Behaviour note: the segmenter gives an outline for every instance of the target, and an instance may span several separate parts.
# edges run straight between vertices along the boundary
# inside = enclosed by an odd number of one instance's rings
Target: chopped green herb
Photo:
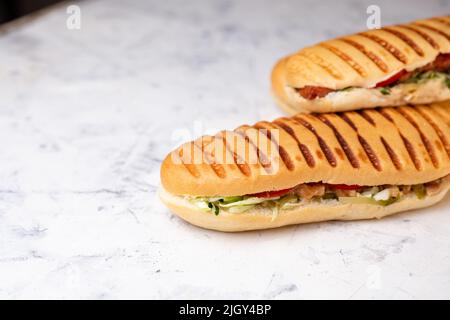
[[[415,72],[417,73],[415,73],[407,79],[403,81],[400,81],[400,83],[418,83],[421,78],[421,73]]]
[[[377,201],[378,204],[383,206],[387,206],[392,204],[396,202],[399,198],[398,197],[395,197],[391,198],[387,200],[381,200]]]
[[[231,203],[239,201],[242,201],[243,200],[243,196],[228,196],[230,197],[225,197],[219,200],[222,203]]]
[[[383,87],[381,88],[380,89],[380,93],[382,93],[384,95],[389,95],[391,92],[389,88]]]
[[[444,78],[448,78],[448,74],[442,72],[432,71],[428,71],[424,72],[417,72],[412,75],[412,76],[405,80],[400,82],[400,84],[403,83],[415,83],[413,84],[422,83],[432,79]]]
[[[337,90],[337,91],[346,92],[353,90],[355,87],[349,86],[350,87],[346,87],[342,89]]]
[[[220,211],[219,207],[214,204],[215,203],[210,202],[209,201],[208,206],[215,215],[218,215],[219,213],[219,209]]]
[[[423,79],[434,79],[442,76],[442,73],[437,72],[433,71],[429,71],[424,73],[423,73],[421,77]]]
[[[418,184],[420,185],[415,185],[413,186],[413,190],[415,193],[418,199],[424,199],[426,196],[426,189],[424,185],[422,184]]]

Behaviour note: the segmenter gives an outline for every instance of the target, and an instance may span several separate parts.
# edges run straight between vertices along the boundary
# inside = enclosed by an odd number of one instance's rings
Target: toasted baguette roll
[[[252,126],[242,126],[232,131],[224,131],[214,136],[206,136],[186,144],[170,153],[162,163],[161,172],[162,189],[161,198],[166,205],[183,218],[195,224],[208,228],[227,231],[236,231],[275,227],[288,224],[336,219],[362,219],[380,217],[400,211],[430,205],[440,200],[448,189],[448,177],[450,170],[450,101],[424,106],[374,109],[331,114],[299,114],[290,118],[280,118],[272,122],[259,122]],[[309,197],[302,191],[297,192],[295,188],[303,184],[319,183],[332,189],[337,185],[352,186],[381,186],[375,199],[391,200],[383,199],[385,185],[402,186],[414,186],[431,182],[427,196],[421,200],[405,191],[404,196],[397,192],[392,197],[399,201],[388,206],[372,204],[327,203],[308,201],[324,195],[325,187],[320,188],[322,193],[312,190]],[[219,210],[211,199],[215,197],[243,196],[249,198],[268,197],[272,208],[281,198],[279,190],[288,190],[292,194],[299,194],[302,201],[306,204],[290,210],[280,210],[277,217],[265,214],[267,208],[259,204],[243,213],[229,213],[227,208]],[[197,197],[209,197],[205,202],[213,209],[217,209],[218,216],[192,205],[190,201]],[[439,181],[437,191],[431,192],[434,181]],[[342,190],[334,195],[340,199]],[[357,192],[367,193],[367,187]]]
[[[446,77],[450,62],[450,17],[445,16],[412,22],[408,24],[391,26],[376,30],[372,30],[327,41],[308,47],[280,60],[272,71],[272,91],[276,101],[288,113],[334,112],[383,106],[396,106],[409,103],[418,104],[435,102],[450,99],[450,91]],[[430,75],[430,71],[438,71],[440,76]]]
[[[256,193],[294,187],[300,183],[321,182],[333,184],[362,185],[404,184],[411,185],[431,181],[442,177],[450,173],[450,101],[425,106],[388,108],[330,114],[297,115],[289,118],[279,118],[272,122],[259,122],[252,126],[242,126],[229,133],[237,140],[244,140],[246,155],[231,141],[224,141],[223,137],[226,132],[221,132],[215,136],[207,136],[188,143],[170,153],[162,163],[161,172],[161,181],[167,191],[175,195],[230,196]],[[221,159],[210,154],[209,146],[217,142],[226,144],[228,153],[238,153],[232,158],[230,163],[221,164]],[[260,150],[259,157],[254,134],[254,129],[266,129],[272,136],[270,140],[264,133],[259,136],[260,144],[267,145],[274,144],[274,153],[272,159],[264,159],[267,152]],[[180,154],[192,149],[202,151],[203,158],[196,165],[190,154],[184,154],[180,159]],[[275,152],[278,144],[280,152]]]

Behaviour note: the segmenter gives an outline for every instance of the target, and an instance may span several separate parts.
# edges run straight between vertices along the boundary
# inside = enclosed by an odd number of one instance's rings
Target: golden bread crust
[[[423,183],[438,179],[450,174],[450,101],[428,105],[410,106],[353,111],[331,114],[301,114],[288,118],[279,118],[272,122],[259,122],[252,126],[242,126],[233,131],[223,131],[215,136],[206,136],[185,144],[170,153],[162,163],[161,172],[161,183],[168,192],[177,195],[210,196],[224,196],[241,195],[290,188],[302,183],[321,182],[333,184],[362,185],[409,185]],[[232,155],[227,161],[222,161],[223,157],[213,152],[210,146],[223,144],[226,155]],[[272,147],[271,157],[257,148],[258,144]],[[198,150],[202,158],[195,162],[188,150]],[[266,129],[269,134],[253,135],[256,129]]]

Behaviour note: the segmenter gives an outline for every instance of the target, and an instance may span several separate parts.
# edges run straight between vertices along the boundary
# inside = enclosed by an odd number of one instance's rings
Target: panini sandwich
[[[327,41],[308,47],[280,60],[272,71],[272,88],[273,94],[280,107],[289,113],[333,112],[385,106],[396,106],[406,104],[420,104],[436,102],[450,99],[450,16],[443,16],[413,22],[408,24],[389,26]]]
[[[332,220],[347,220],[379,218],[399,212],[430,206],[441,200],[450,187],[450,101],[427,105],[390,107],[325,114],[299,114],[290,118],[284,117],[271,122],[259,122],[252,126],[244,125],[232,131],[223,131],[213,136],[205,136],[181,146],[169,154],[162,163],[160,198],[172,211],[185,220],[200,227],[224,231],[240,231],[272,228],[293,224]]]

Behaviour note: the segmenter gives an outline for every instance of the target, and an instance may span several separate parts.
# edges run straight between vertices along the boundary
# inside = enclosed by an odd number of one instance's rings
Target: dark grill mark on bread
[[[369,123],[374,126],[376,126],[376,124],[372,117],[369,115],[367,111],[363,110],[360,110],[356,112],[358,114]]]
[[[201,142],[194,142],[194,145],[198,147],[201,150],[206,163],[210,165],[211,168],[214,172],[219,178],[225,178],[226,176],[226,172],[223,166],[215,161],[214,154],[207,152],[204,147],[206,146],[202,138]]]
[[[299,144],[299,147],[308,165],[308,166],[313,167],[315,166],[315,160],[311,153],[306,145],[302,144]]]
[[[362,136],[358,134],[358,139],[364,150],[369,159],[373,166],[377,171],[382,171],[382,168],[380,164],[379,160],[377,156],[369,144]]]
[[[405,64],[408,62],[406,57],[404,54],[391,44],[389,43],[385,40],[375,35],[366,33],[360,33],[360,35],[372,40],[378,44],[382,47],[398,60],[403,63]]]
[[[358,129],[354,123],[348,116],[346,113],[338,113],[337,115],[341,117],[350,127],[352,127],[357,134],[358,140],[360,144],[363,148],[367,156],[375,169],[379,171],[383,171],[381,165],[377,156],[368,142],[359,134]]]
[[[416,153],[413,146],[406,137],[404,137],[401,133],[392,117],[386,110],[386,108],[376,108],[378,109],[373,109],[378,112],[385,118],[395,126],[399,134],[411,160],[417,170],[421,170],[421,165],[420,161],[417,157]]]
[[[245,163],[241,163],[242,160],[238,157],[236,153],[233,152],[234,162],[235,160],[236,165],[242,173],[243,174],[246,176],[250,176],[251,174],[251,170],[248,164]]]
[[[391,160],[397,170],[401,170],[401,165],[398,157],[394,151],[391,147],[383,137],[380,137],[380,139]]]
[[[355,125],[347,115],[348,114],[342,113],[338,113],[337,115],[347,123],[354,131],[358,131],[357,127]]]
[[[333,153],[326,143],[323,139],[322,137],[318,136],[318,141],[321,149],[325,155],[325,156],[327,159],[327,160],[332,167],[336,167],[337,163],[336,159]]]
[[[333,130],[335,136],[339,143],[347,158],[351,164],[353,168],[359,168],[360,166],[358,159],[355,156],[349,145],[345,139],[342,135],[326,116],[321,114],[315,114],[316,117]]]
[[[444,32],[431,26],[421,23],[415,23],[413,24],[427,29],[444,37],[449,41],[450,41],[450,36]]]
[[[342,74],[331,64],[323,59],[319,56],[315,54],[305,53],[307,52],[302,52],[301,55],[302,56],[315,64],[319,66],[331,75],[333,78],[338,79],[342,79]]]
[[[183,162],[184,167],[186,168],[191,175],[197,178],[200,176],[199,172],[196,170],[195,165],[189,164]]]
[[[269,159],[268,158],[257,146],[250,138],[245,132],[244,130],[235,130],[236,133],[242,136],[249,145],[253,147],[256,152],[258,160],[261,165],[265,170],[267,173],[271,173],[271,164]]]
[[[402,135],[395,122],[391,115],[388,113],[386,108],[377,108],[373,110],[377,112],[382,116],[390,122],[395,126],[399,134],[411,160],[417,170],[421,170],[421,163],[417,156],[416,152],[413,146],[407,138]],[[384,138],[381,138],[383,144],[397,169],[401,170],[401,166],[395,153]],[[397,165],[395,161],[398,161]]]
[[[249,166],[245,161],[244,159],[231,149],[224,136],[221,137],[225,146],[228,151],[232,154],[233,158],[235,164],[243,175],[248,176],[252,175],[251,174],[251,170]]]
[[[414,164],[415,168],[419,171],[421,170],[421,163],[417,156],[414,148],[410,141],[405,137],[401,134],[400,134],[406,149],[410,157],[410,158]]]
[[[350,39],[342,38],[340,40],[352,46],[358,50],[363,54],[369,58],[379,69],[386,73],[389,69],[385,62],[374,53],[370,51],[366,50],[364,46],[359,43],[355,41]]]
[[[380,108],[375,108],[377,109],[373,109],[378,112],[386,119],[392,123],[394,123],[394,120],[393,119],[384,109]]]
[[[321,44],[322,46],[330,51],[340,58],[352,68],[360,75],[363,77],[367,77],[367,74],[363,68],[355,61],[349,56],[345,53],[343,52],[339,49],[333,46],[325,44]]]
[[[445,24],[446,26],[450,26],[450,22],[444,19],[440,18],[436,18],[438,17],[430,19],[438,22],[442,24]]]
[[[449,129],[450,127],[450,114],[446,115],[445,112],[440,112],[443,111],[435,108],[430,108],[429,110],[436,116],[442,119],[446,124]]]
[[[417,123],[408,113],[401,109],[404,109],[402,108],[396,108],[396,112],[397,112],[407,120],[416,130],[419,134],[419,135],[432,162],[434,167],[437,168],[439,167],[439,163],[433,147],[431,143],[424,133],[423,132]]]
[[[179,158],[181,161],[186,170],[193,176],[196,178],[200,177],[200,174],[197,169],[195,165],[190,163],[186,163],[184,160],[184,157],[183,148],[180,148],[178,154]],[[192,146],[192,143],[191,144]]]
[[[383,30],[390,33],[399,38],[404,42],[408,44],[419,56],[423,57],[424,55],[424,53],[422,49],[409,37],[405,34],[395,29],[388,28],[384,28],[381,30]]]
[[[414,110],[423,118],[427,121],[434,130],[436,133],[445,149],[448,156],[450,159],[450,145],[447,139],[447,138],[434,120],[427,114],[423,111],[418,108]]]
[[[279,146],[279,152],[280,156],[282,159],[288,170],[293,171],[295,168],[293,161],[291,160],[289,155],[286,151],[282,146]]]
[[[300,151],[309,167],[314,167],[315,165],[315,160],[307,146],[301,143],[297,137],[294,130],[287,124],[283,122],[280,119],[273,122],[287,133],[296,141]]]
[[[258,129],[262,129],[265,135],[267,136],[268,140],[274,144],[278,150],[281,159],[287,168],[288,170],[293,171],[295,167],[289,155],[284,148],[277,143],[273,138],[272,140],[272,135],[270,131],[271,128],[273,128],[272,124],[271,124],[267,122],[259,122],[261,123],[255,125],[254,128]]]
[[[299,116],[295,116],[293,119],[302,125],[314,134],[318,140],[319,145],[327,160],[332,167],[336,167],[337,163],[336,159],[333,153],[323,138],[319,135],[314,127],[308,122]]]
[[[401,27],[409,30],[413,32],[414,32],[420,36],[431,45],[434,49],[439,50],[440,48],[438,43],[431,37],[427,34],[418,29],[411,26],[405,25],[403,25],[399,27]]]
[[[215,163],[211,163],[210,165],[211,167],[218,177],[223,178],[227,177],[226,176],[226,173],[224,167],[222,165]]]

